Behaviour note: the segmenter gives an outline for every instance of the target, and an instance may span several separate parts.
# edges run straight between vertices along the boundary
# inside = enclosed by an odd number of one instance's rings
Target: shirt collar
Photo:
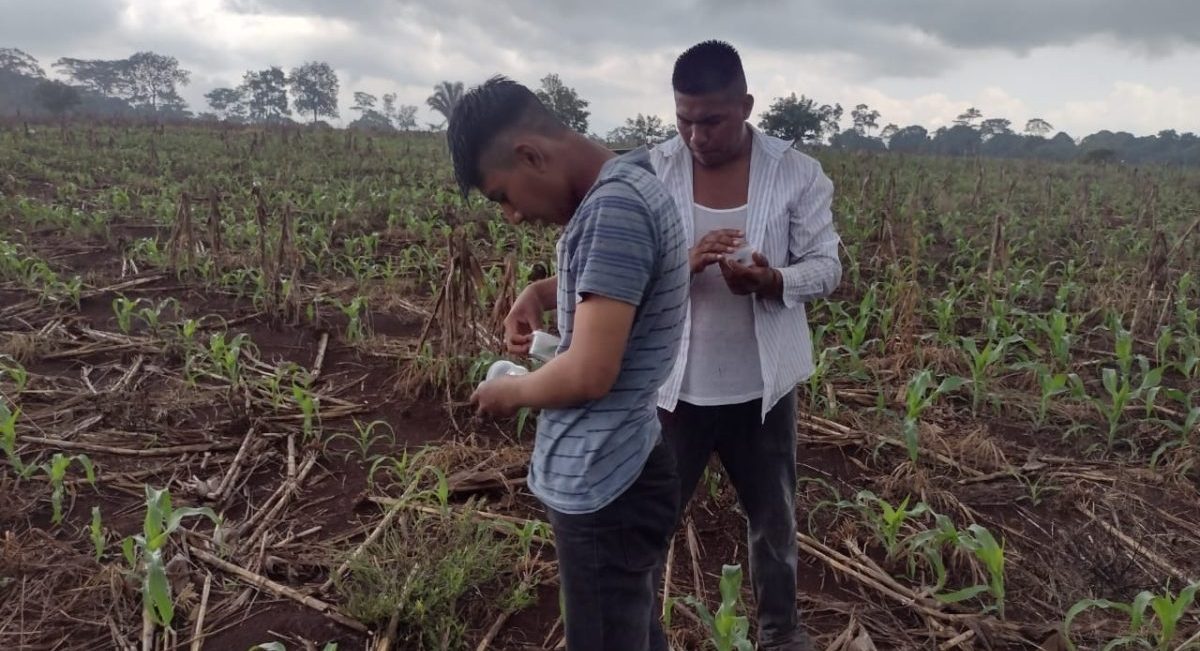
[[[753,146],[755,150],[762,151],[775,158],[779,158],[793,145],[794,141],[786,140],[767,135],[752,124],[747,123],[754,139]],[[680,135],[677,135],[667,141],[656,146],[661,149],[664,156],[669,157],[681,152],[688,152],[687,148]]]

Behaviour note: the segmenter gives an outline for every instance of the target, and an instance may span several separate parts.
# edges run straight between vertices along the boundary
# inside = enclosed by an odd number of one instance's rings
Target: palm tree
[[[448,121],[456,105],[461,99],[464,93],[464,87],[463,82],[453,82],[443,81],[434,87],[434,93],[426,100],[430,108],[442,114]]]

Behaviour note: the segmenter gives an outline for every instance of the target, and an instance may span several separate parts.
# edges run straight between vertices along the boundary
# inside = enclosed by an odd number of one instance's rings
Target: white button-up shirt
[[[762,419],[778,401],[813,373],[813,346],[804,303],[830,295],[840,283],[842,268],[838,255],[840,240],[832,221],[831,204],[833,185],[816,160],[791,147],[791,142],[769,136],[751,126],[753,137],[750,168],[746,241],[780,271],[783,283],[782,300],[756,296],[754,302],[754,327],[763,377]],[[686,242],[693,240],[693,164],[690,152],[679,135],[651,149],[651,162],[681,213]],[[659,406],[671,412],[676,408],[685,367],[691,351],[685,335],[672,373],[659,390]],[[691,330],[691,304],[685,309],[685,334]]]

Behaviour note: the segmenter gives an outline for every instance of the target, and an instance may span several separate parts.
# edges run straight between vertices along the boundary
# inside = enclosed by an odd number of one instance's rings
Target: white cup
[[[560,338],[547,332],[540,330],[533,331],[533,337],[530,350],[530,356],[544,363],[550,361],[557,353],[558,348],[561,342]]]

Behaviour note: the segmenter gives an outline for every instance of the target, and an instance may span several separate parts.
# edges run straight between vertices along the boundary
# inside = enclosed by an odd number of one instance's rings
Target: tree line
[[[145,51],[115,60],[60,58],[51,65],[71,83],[49,79],[38,60],[17,48],[0,48],[0,115],[26,114],[116,116],[146,115],[165,119],[195,119],[253,124],[294,123],[293,115],[317,124],[324,118],[339,118],[339,77],[327,62],[309,61],[286,72],[280,65],[246,72],[237,86],[216,88],[204,94],[208,110],[193,114],[178,92],[191,81],[191,72],[182,68],[175,57]],[[823,104],[814,99],[793,94],[775,99],[760,116],[758,126],[767,133],[810,146],[827,146],[838,150],[958,156],[971,156],[1200,165],[1200,136],[1167,129],[1149,137],[1104,130],[1077,140],[1061,130],[1049,138],[1055,127],[1042,118],[1029,118],[1019,133],[1009,119],[985,116],[978,108],[969,107],[950,124],[931,132],[920,125],[879,127],[881,114],[863,103],[850,110],[850,127],[843,129],[844,108],[839,104]],[[396,92],[379,96],[355,90],[350,128],[380,131],[417,129],[417,105],[399,104]],[[555,73],[542,78],[535,93],[565,124],[581,133],[589,133],[589,103]],[[676,134],[672,121],[639,113],[603,136],[591,133],[592,137],[618,149],[660,142]],[[431,130],[442,128],[465,89],[461,81],[442,81],[424,103],[444,121],[425,125]]]

